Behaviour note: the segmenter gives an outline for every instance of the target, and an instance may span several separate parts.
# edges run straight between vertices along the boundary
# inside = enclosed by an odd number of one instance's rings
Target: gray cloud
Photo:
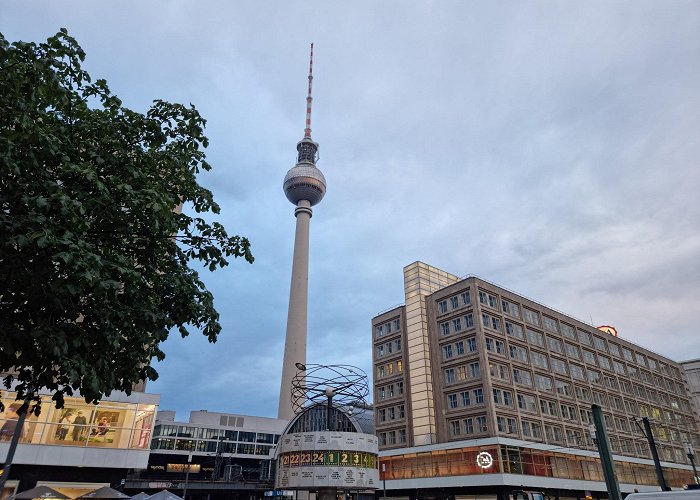
[[[313,136],[321,145],[321,162],[329,187],[326,199],[315,209],[311,232],[309,361],[354,363],[371,373],[369,318],[403,299],[402,266],[420,259],[459,275],[476,274],[587,321],[614,324],[624,337],[675,359],[698,357],[700,229],[700,175],[696,166],[700,155],[700,4],[691,1],[575,2],[356,2],[351,6],[338,2],[186,2],[126,3],[110,6],[78,2],[5,2],[0,27],[7,38],[40,40],[66,25],[88,53],[86,66],[94,76],[103,76],[128,106],[143,111],[154,97],[195,103],[208,120],[209,158],[216,170],[201,177],[222,205],[222,217],[231,230],[251,237],[257,261],[252,267],[238,262],[215,274],[203,273],[221,312],[224,331],[217,345],[198,337],[169,339],[154,391],[163,393],[163,406],[184,410],[204,408],[274,416],[285,326],[294,228],[293,209],[281,191],[282,177],[294,162],[296,142],[302,135],[308,42],[316,42]]]

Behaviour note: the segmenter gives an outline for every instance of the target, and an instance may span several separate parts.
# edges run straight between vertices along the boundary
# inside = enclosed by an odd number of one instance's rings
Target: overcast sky
[[[321,144],[319,167],[327,178],[328,192],[311,220],[308,362],[359,365],[371,376],[370,320],[377,312],[403,302],[402,267],[418,259],[458,275],[474,274],[585,321],[616,326],[620,336],[679,361],[700,356],[700,1],[477,2],[321,1],[248,2],[212,1],[1,1],[0,30],[7,39],[41,41],[65,26],[88,54],[84,66],[94,78],[104,77],[126,106],[144,113],[154,98],[195,104],[207,120],[208,158],[215,170],[201,177],[222,207],[221,218],[231,233],[250,237],[256,261],[250,266],[242,260],[214,273],[202,272],[220,310],[223,331],[216,345],[197,334],[183,340],[174,334],[165,345],[166,360],[157,366],[161,378],[148,389],[162,395],[161,408],[177,409],[180,421],[197,409],[276,417],[294,234],[294,209],[282,192],[282,180],[295,161],[296,143],[303,136],[309,41],[315,42],[313,138]]]

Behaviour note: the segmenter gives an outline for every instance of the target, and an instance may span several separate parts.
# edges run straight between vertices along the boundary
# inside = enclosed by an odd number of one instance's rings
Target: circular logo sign
[[[476,458],[477,465],[483,469],[490,468],[493,464],[493,458],[491,454],[487,452],[479,452]]]

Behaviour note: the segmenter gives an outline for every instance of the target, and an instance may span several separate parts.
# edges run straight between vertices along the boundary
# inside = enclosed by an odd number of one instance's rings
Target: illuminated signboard
[[[601,331],[609,334],[616,337],[618,336],[618,333],[616,329],[612,326],[606,325],[601,325],[603,326],[598,326],[597,329]]]
[[[476,461],[477,465],[483,469],[490,468],[493,464],[493,458],[491,454],[487,452],[481,452],[476,456]]]

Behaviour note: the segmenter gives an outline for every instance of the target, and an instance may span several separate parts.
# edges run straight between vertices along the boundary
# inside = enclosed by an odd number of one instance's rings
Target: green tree
[[[247,238],[228,235],[223,225],[173,210],[184,205],[195,214],[220,213],[210,191],[197,184],[197,173],[210,170],[203,151],[209,142],[203,133],[205,122],[194,107],[156,100],[145,115],[125,108],[102,79],[93,81],[81,66],[86,54],[64,28],[44,43],[8,42],[0,33],[0,373],[10,373],[2,379],[7,388],[15,380],[18,399],[39,403],[38,391],[49,390],[59,408],[65,395],[79,393],[90,403],[117,389],[129,393],[134,382],[158,378],[149,362],[165,358],[159,346],[174,328],[184,337],[190,328],[199,329],[213,343],[221,329],[211,294],[190,264],[199,262],[212,271],[227,264],[229,256],[254,261]]]

